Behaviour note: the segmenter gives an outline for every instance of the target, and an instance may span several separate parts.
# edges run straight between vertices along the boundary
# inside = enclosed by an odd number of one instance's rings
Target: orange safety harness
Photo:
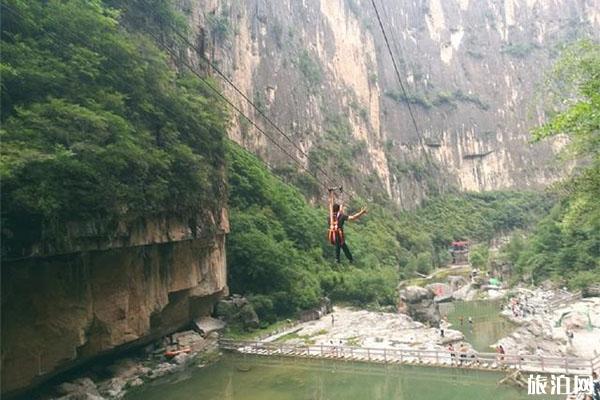
[[[328,238],[329,242],[333,245],[337,244],[342,245],[344,244],[344,236],[343,229],[339,227],[338,223],[339,219],[342,214],[342,210],[341,209],[336,213],[333,212],[333,203],[334,197],[333,190],[335,189],[329,189],[329,221]],[[340,186],[340,192],[342,189]]]

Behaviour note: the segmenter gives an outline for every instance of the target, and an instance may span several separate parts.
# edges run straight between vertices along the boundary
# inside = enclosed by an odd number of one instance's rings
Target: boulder
[[[62,397],[58,397],[62,400],[98,400],[102,399],[95,383],[89,378],[79,378],[72,382],[65,382],[55,387],[55,391]]]
[[[407,314],[412,318],[417,321],[429,324],[435,326],[439,325],[440,319],[441,319],[438,304],[434,302],[434,292],[425,288],[414,286],[410,286],[400,290],[399,296],[400,300],[398,310]]]
[[[582,293],[584,297],[600,297],[600,284],[590,284],[583,289],[583,293]]]
[[[472,286],[474,285],[466,285],[461,288],[453,293],[453,295],[452,295],[455,300],[459,300],[468,301],[472,300],[476,297],[477,293],[477,289]]]
[[[172,362],[178,365],[182,365],[186,363],[189,360],[190,356],[186,353],[180,353],[171,359]]]
[[[202,317],[194,321],[194,325],[195,329],[199,332],[201,336],[206,337],[211,333],[224,329],[225,323],[221,320],[209,317]]]
[[[124,379],[128,379],[139,374],[139,369],[141,365],[130,359],[122,359],[107,367],[108,372],[114,377]]]
[[[233,301],[229,299],[223,299],[219,300],[215,306],[215,310],[214,312],[215,316],[220,318],[226,321],[230,321],[234,319],[234,318],[237,313],[237,308]]]
[[[448,277],[448,283],[452,291],[453,292],[463,287],[469,283],[463,276],[452,275]]]
[[[151,371],[149,375],[153,378],[158,378],[166,375],[172,372],[176,369],[176,365],[166,362],[164,362],[159,364]]]
[[[247,299],[238,295],[232,295],[232,297],[228,299],[223,299],[218,302],[215,308],[215,316],[223,320],[227,323],[239,323],[246,329],[255,329],[259,327],[260,321],[252,305],[248,301]]]
[[[71,382],[65,382],[55,387],[55,391],[60,395],[67,395],[73,393],[78,392],[80,389],[79,385],[77,385]]]
[[[186,331],[180,332],[173,334],[173,341],[179,346],[176,348],[183,349],[188,348],[194,351],[198,351],[202,349],[205,344],[205,340],[200,333],[190,330]]]
[[[331,301],[328,297],[323,297],[320,301],[319,306],[309,309],[300,311],[298,314],[298,319],[303,322],[314,320],[317,320],[333,311],[333,307]]]
[[[251,304],[245,304],[240,310],[240,318],[244,328],[249,329],[258,329],[260,321],[254,309]]]
[[[434,296],[433,292],[425,288],[417,286],[410,286],[405,288],[400,291],[400,297],[403,301],[407,303],[412,304],[418,303],[424,300],[432,300]]]
[[[125,393],[126,380],[116,377],[101,383],[99,387],[99,391],[104,395],[110,398],[116,398],[118,399],[123,397]]]
[[[106,398],[99,395],[95,395],[90,393],[71,393],[71,394],[59,397],[54,400],[106,400]]]
[[[144,381],[140,378],[136,378],[129,382],[129,384],[131,387],[135,387],[143,385]]]

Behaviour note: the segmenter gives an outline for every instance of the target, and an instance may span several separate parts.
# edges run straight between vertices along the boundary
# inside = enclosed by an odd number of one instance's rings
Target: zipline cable
[[[422,141],[422,136],[419,129],[409,101],[408,95],[402,80],[396,61],[389,43],[388,36],[385,29],[378,9],[375,0],[371,0],[372,5],[374,9],[377,19],[385,41],[388,52],[391,58],[397,79],[399,83],[413,124],[418,138],[421,143]]]
[[[250,104],[259,115],[291,144],[297,150],[321,172],[327,179],[331,183],[335,182],[321,166],[316,162],[296,143],[267,115],[224,73],[209,59],[205,55],[197,46],[190,42],[189,38],[167,21],[166,21],[159,16],[156,16],[165,24],[182,40],[198,55],[200,59],[206,63],[211,68],[249,104]],[[145,3],[148,7],[150,4],[145,0],[140,0],[140,2]]]
[[[201,75],[194,68],[188,61],[181,60],[184,65],[210,90],[230,106],[253,126],[263,135],[269,139],[275,146],[299,166],[301,170],[305,171],[314,178],[316,182],[324,188],[328,190],[331,186],[320,180],[318,176],[300,161],[295,156],[291,154],[253,120],[248,116],[228,98],[224,95]],[[206,62],[240,94],[273,126],[289,141],[311,161],[323,175],[329,179],[330,183],[334,180],[329,175],[301,149],[297,147],[293,141],[271,120],[252,102],[220,70],[204,56],[201,58]],[[175,59],[180,59],[173,49],[167,46],[161,39],[151,32],[147,32],[154,40],[161,47]],[[56,34],[34,24],[36,28],[53,38],[56,42],[64,42]],[[24,21],[29,20],[16,10],[1,2],[2,7],[16,15]],[[358,195],[352,190],[346,190],[345,193],[349,194],[348,201],[352,201]],[[189,45],[192,46],[186,38],[182,34],[171,27],[174,32]],[[108,73],[108,71],[99,64],[98,68]],[[198,52],[197,48],[193,47],[196,52]],[[172,112],[167,106],[168,111]]]
[[[278,148],[286,155],[296,163],[304,170],[312,176],[320,184],[325,188],[328,188],[328,185],[320,180],[316,174],[312,173],[312,171],[282,146],[270,135],[264,130],[254,121],[249,117],[237,106],[229,98],[222,94],[220,90],[214,86],[198,73],[189,62],[179,58],[175,52],[165,44],[161,42],[159,38],[152,33],[148,33],[157,43],[161,47],[175,59],[183,63],[183,65],[187,67],[191,73],[198,77],[208,88],[230,106],[235,111],[253,125],[257,130],[259,132],[266,137]]]
[[[183,63],[194,75],[198,77],[203,84],[230,106],[250,123],[262,134],[266,137],[278,148],[301,168],[314,178],[322,187],[329,189],[328,185],[320,180],[317,175],[313,172],[299,160],[276,141],[273,137],[268,134],[255,122],[249,117],[229,99],[197,72],[195,70],[190,64],[182,60]],[[170,54],[174,59],[178,59],[177,55],[155,35],[149,32],[146,32],[155,40],[157,44]],[[16,10],[3,3],[0,3],[1,6],[18,17],[25,21],[28,19]],[[36,25],[36,28],[40,30],[56,40],[58,42],[63,42],[56,34]],[[108,72],[103,67],[99,66],[98,67],[105,72]]]

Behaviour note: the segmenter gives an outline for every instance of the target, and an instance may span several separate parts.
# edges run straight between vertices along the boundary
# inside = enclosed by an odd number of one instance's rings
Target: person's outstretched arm
[[[363,216],[363,215],[367,213],[367,210],[364,206],[359,212],[355,214],[348,217],[349,220],[352,221],[356,220]]]

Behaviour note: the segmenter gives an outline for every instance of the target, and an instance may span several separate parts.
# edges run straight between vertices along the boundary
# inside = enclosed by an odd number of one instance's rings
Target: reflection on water
[[[485,352],[494,352],[490,345],[494,344],[499,339],[508,335],[515,329],[514,325],[504,318],[500,316],[501,301],[480,300],[482,301],[459,302],[455,302],[448,305],[446,311],[441,307],[441,313],[447,313],[449,322],[452,323],[452,329],[460,330],[464,335],[467,342],[471,343],[474,348],[478,351]],[[472,326],[468,322],[469,315],[473,320]],[[461,315],[463,318],[463,322],[461,326],[460,319]]]
[[[472,371],[455,368],[435,368],[381,365],[319,360],[302,360],[265,358],[228,354],[222,360],[210,366],[150,384],[127,396],[127,400],[297,400],[344,400],[348,399],[411,400],[451,399],[462,400],[505,400],[528,399],[527,393],[508,386],[497,386],[497,381],[504,376],[499,373]],[[539,400],[545,397],[535,396]]]

